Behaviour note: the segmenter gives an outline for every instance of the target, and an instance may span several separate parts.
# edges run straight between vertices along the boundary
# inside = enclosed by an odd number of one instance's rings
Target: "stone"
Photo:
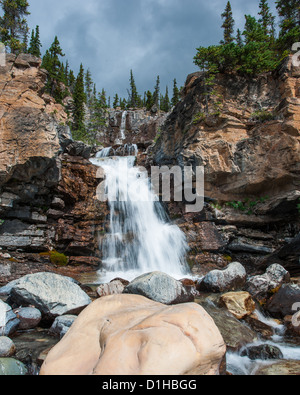
[[[300,297],[300,286],[295,284],[284,284],[274,296],[270,299],[268,301],[265,308],[274,318],[283,318],[289,315],[293,315],[299,305]]]
[[[255,276],[251,277],[247,280],[246,287],[247,291],[255,298],[258,300],[262,300],[266,298],[273,291],[279,288],[282,284],[290,282],[290,276],[289,272],[280,265],[274,264],[268,268],[264,275]]]
[[[57,317],[53,323],[49,331],[49,333],[58,337],[62,338],[66,334],[77,318],[77,316],[71,315],[65,315],[63,316]]]
[[[58,316],[68,314],[75,314],[79,313],[92,302],[88,296],[72,279],[52,273],[37,273],[35,274],[25,276],[18,281],[14,286],[11,291],[10,297],[13,302],[19,305],[32,305],[42,312],[43,319],[49,320],[53,320]]]
[[[270,364],[262,366],[256,370],[255,375],[268,376],[268,375],[275,376],[299,376],[300,374],[300,361],[288,360],[283,360],[283,361],[275,363],[270,365]]]
[[[14,312],[19,320],[20,320],[19,329],[23,330],[27,330],[32,329],[38,326],[42,318],[42,314],[41,313],[38,309],[32,307],[28,307],[26,308],[22,308],[15,310],[14,311]]]
[[[107,284],[102,284],[98,287],[96,293],[97,291],[98,296],[100,297],[117,294],[122,294],[125,288],[125,285],[119,280],[114,280]]]
[[[261,344],[263,345],[253,346],[247,347],[246,349],[241,352],[241,356],[247,356],[249,359],[254,360],[270,360],[274,359],[279,360],[283,359],[284,357],[281,351],[278,347],[268,344]]]
[[[10,338],[3,336],[1,336],[0,339],[0,358],[6,357],[10,357],[14,355],[16,351],[16,348],[13,342]]]
[[[232,292],[221,295],[220,303],[225,306],[230,313],[239,320],[244,318],[250,315],[255,311],[256,306],[251,296],[248,292]]]
[[[247,275],[244,267],[238,262],[234,262],[229,265],[226,269],[222,270],[214,270],[210,272],[203,278],[198,287],[200,291],[213,292],[220,293],[229,291],[233,291],[237,290],[242,289],[246,282]]]
[[[154,301],[165,304],[169,305],[173,304],[184,303],[194,301],[194,295],[191,293],[189,293],[181,282],[176,280],[170,276],[164,273],[158,272],[154,272],[152,273],[148,273],[141,276],[130,282],[128,286],[124,289],[124,293],[139,295],[144,296]]]
[[[142,296],[124,294],[108,296],[99,299],[94,302],[81,313],[66,336],[51,350],[41,368],[40,375],[152,375],[218,375],[226,350],[223,339],[212,318],[198,305],[194,303],[168,306],[152,301]]]
[[[11,307],[0,299],[0,336],[9,336],[15,332],[18,327],[20,322],[16,315],[14,313]]]
[[[257,340],[258,336],[255,332],[246,325],[235,318],[232,314],[225,310],[215,306],[211,303],[205,302],[201,302],[201,305],[208,313],[213,319],[221,334],[229,351],[233,351],[235,352],[241,350],[244,346]]]
[[[0,358],[0,376],[23,376],[27,374],[27,369],[23,363],[12,358]]]

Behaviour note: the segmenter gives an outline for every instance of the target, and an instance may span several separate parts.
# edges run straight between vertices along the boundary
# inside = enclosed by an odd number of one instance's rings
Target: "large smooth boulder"
[[[290,281],[290,275],[288,271],[278,264],[274,264],[268,268],[265,274],[251,277],[248,280],[246,286],[247,291],[255,298],[258,300],[262,300],[266,298],[271,292],[277,289],[282,285]]]
[[[200,375],[212,375],[219,374],[219,370],[226,352],[224,341],[212,318],[208,315],[202,307],[194,303],[168,306],[155,302],[138,295],[128,295],[124,294],[104,297],[99,299],[94,302],[82,312],[66,335],[49,353],[41,369],[41,375],[183,375],[191,374]]]
[[[37,274],[28,275],[19,280],[16,285],[12,288],[10,296],[11,300],[17,304],[25,306],[32,305],[42,312],[43,318],[53,320],[58,316],[68,314],[78,314],[87,306],[91,303],[91,300],[87,294],[75,283],[70,278],[52,273],[35,273]]]
[[[184,285],[179,281],[175,279],[164,273],[158,272],[153,272],[142,275],[134,280],[125,288],[124,293],[140,295],[147,297],[147,298],[157,302],[169,305],[173,304],[184,303],[194,301],[194,295],[186,289]]]
[[[265,307],[268,312],[275,318],[282,318],[289,315],[294,315],[299,307],[300,299],[300,286],[295,284],[284,284],[280,289],[267,303]]]
[[[210,272],[204,277],[199,285],[199,289],[200,291],[220,293],[239,290],[245,285],[247,276],[245,268],[239,262],[234,262],[229,265],[225,270],[214,270]]]
[[[11,307],[7,304],[0,300],[0,336],[8,336],[15,332],[20,322],[16,315],[14,313]]]

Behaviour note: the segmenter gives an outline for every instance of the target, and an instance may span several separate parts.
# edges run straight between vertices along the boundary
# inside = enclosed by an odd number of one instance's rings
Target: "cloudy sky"
[[[161,79],[161,90],[164,91],[167,84],[172,91],[172,82],[175,77],[179,85],[183,85],[188,74],[198,69],[192,64],[197,47],[215,44],[222,40],[221,15],[228,0],[50,0],[29,0],[31,14],[28,18],[29,26],[33,28],[39,24],[44,52],[51,44],[56,34],[72,69],[77,73],[81,62],[85,67],[90,69],[98,90],[105,88],[108,94],[113,97],[115,93],[127,98],[130,72],[132,68],[138,90],[140,94],[149,89],[153,91],[157,74]],[[231,0],[237,27],[244,28],[244,14],[257,15],[259,0]],[[269,4],[275,11],[274,0],[270,0]]]

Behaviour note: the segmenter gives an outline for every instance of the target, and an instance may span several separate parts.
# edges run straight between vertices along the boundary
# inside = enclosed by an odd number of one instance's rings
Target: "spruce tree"
[[[32,31],[31,38],[28,50],[28,54],[29,53],[37,57],[41,57],[41,47],[42,45],[40,39],[39,26],[36,26],[35,32],[33,29]]]
[[[0,4],[2,8],[3,15],[0,19],[0,40],[10,51],[12,53],[19,54],[17,53],[25,52],[27,48],[27,37],[29,29],[28,28],[27,21],[25,17],[31,13],[28,11],[29,3],[25,0],[0,0]]]
[[[85,74],[85,91],[87,103],[88,107],[89,106],[92,96],[94,85],[92,78],[92,76],[90,70],[88,69]]]
[[[280,26],[280,32],[278,46],[283,51],[285,50],[290,51],[293,44],[300,41],[300,9],[299,0],[277,0],[276,3],[276,7],[279,15],[281,19]]]
[[[259,14],[261,17],[258,22],[262,25],[263,31],[266,38],[267,39],[272,38],[272,34],[274,34],[274,28],[275,18],[272,14],[267,0],[260,0],[260,2],[259,6],[260,10]]]
[[[179,100],[179,90],[177,86],[177,82],[175,78],[174,80],[173,83],[173,97],[171,101],[172,106],[176,106],[178,104]]]
[[[116,94],[114,97],[113,106],[114,110],[115,109],[119,106],[119,97],[117,93]]]
[[[158,110],[159,109],[159,105],[160,91],[160,78],[161,77],[157,76],[156,84],[154,89],[153,98],[152,96],[153,100],[153,104],[157,106]]]
[[[85,104],[86,98],[84,88],[84,69],[82,63],[80,66],[80,70],[75,83],[73,97],[73,130],[78,133],[84,135],[85,129],[85,125],[84,121],[85,117]]]
[[[141,107],[142,101],[141,97],[139,96],[135,82],[134,75],[133,77],[133,72],[131,69],[130,74],[130,85],[129,96],[128,107],[137,108]]]
[[[232,43],[234,40],[234,35],[233,37],[234,32],[234,28],[235,22],[233,18],[232,8],[231,5],[230,1],[228,1],[224,13],[221,15],[224,20],[222,27],[224,30],[224,39],[221,43],[226,45]]]

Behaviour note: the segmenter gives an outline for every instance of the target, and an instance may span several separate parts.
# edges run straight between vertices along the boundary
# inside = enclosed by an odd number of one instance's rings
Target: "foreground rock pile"
[[[268,342],[276,335],[285,333],[299,343],[299,311],[293,311],[293,307],[300,299],[300,284],[291,283],[288,272],[278,264],[270,267],[260,284],[256,276],[247,276],[240,263],[233,263],[224,270],[218,272],[214,271],[196,282],[186,279],[179,281],[163,273],[155,272],[143,275],[130,282],[118,278],[107,284],[103,284],[93,293],[87,289],[71,278],[51,273],[40,273],[27,275],[0,288],[0,374],[25,374],[38,371],[42,364],[41,375],[75,374],[116,375],[130,374],[153,375],[158,374],[173,375],[192,374],[199,375],[226,373],[225,352],[233,352],[252,361],[271,360],[275,370],[284,372],[292,363],[294,372],[300,373],[300,361],[285,361],[280,349]],[[28,358],[14,359],[19,346],[14,344],[15,334],[38,329],[41,325],[47,328],[58,344],[52,349],[43,350],[36,360],[28,363]],[[261,312],[275,318],[261,320]],[[267,370],[262,363],[260,375]],[[269,286],[264,285],[269,280]]]

